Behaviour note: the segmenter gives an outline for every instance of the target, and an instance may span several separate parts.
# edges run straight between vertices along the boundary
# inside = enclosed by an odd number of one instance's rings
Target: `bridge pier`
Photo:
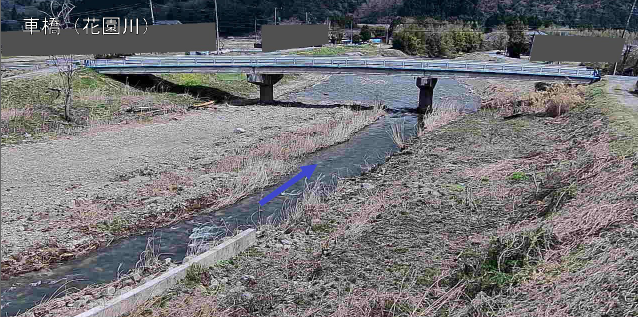
[[[255,84],[260,86],[260,103],[270,103],[274,102],[274,91],[273,87],[277,82],[283,78],[283,74],[248,74],[247,79],[249,83]]]
[[[420,90],[419,95],[419,99],[417,111],[420,114],[431,114],[433,111],[433,91],[438,79],[436,78],[417,77],[416,84]]]

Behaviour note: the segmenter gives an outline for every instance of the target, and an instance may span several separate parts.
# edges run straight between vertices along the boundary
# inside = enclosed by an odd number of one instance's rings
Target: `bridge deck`
[[[197,57],[156,57],[128,58],[124,60],[86,60],[84,65],[101,73],[114,74],[175,73],[255,73],[274,74],[315,72],[339,74],[403,75],[441,77],[476,77],[480,76],[501,78],[505,77],[526,80],[568,80],[582,82],[591,82],[601,78],[595,70],[584,68],[524,64],[491,63],[468,61],[398,59],[331,57],[263,56],[218,57],[199,56]]]

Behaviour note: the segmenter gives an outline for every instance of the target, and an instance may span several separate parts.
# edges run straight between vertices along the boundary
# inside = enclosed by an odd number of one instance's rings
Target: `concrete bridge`
[[[328,57],[273,56],[238,56],[222,57],[200,56],[181,56],[179,57],[129,57],[124,60],[86,60],[83,65],[104,74],[151,74],[174,73],[246,73],[249,82],[260,86],[260,98],[263,103],[273,102],[273,86],[287,73],[302,73],[313,72],[335,74],[398,75],[417,77],[416,84],[420,89],[418,113],[431,113],[433,93],[438,78],[476,77],[553,82],[560,81],[583,83],[590,83],[600,80],[600,75],[595,69],[528,64],[491,63],[468,61],[378,58]]]

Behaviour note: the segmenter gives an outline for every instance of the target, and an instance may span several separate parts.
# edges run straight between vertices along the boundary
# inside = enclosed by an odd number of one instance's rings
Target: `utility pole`
[[[636,4],[636,0],[634,0],[626,25],[621,36],[621,38],[625,39],[624,38],[624,35],[629,25],[630,20],[634,13],[634,9]],[[613,75],[617,74],[616,73],[617,61],[614,66],[614,70]],[[624,57],[623,59],[623,68],[624,66]],[[623,42],[624,44],[624,41]]]
[[[151,14],[152,24],[154,25],[155,22],[154,17],[152,2],[152,0],[149,0]]]
[[[219,33],[219,29],[218,25],[219,25],[218,21],[217,0],[215,0],[215,11],[216,29],[216,41],[217,55],[219,55],[219,53],[220,45],[219,47],[220,42]]]
[[[308,24],[308,12],[306,12],[306,24]]]
[[[254,26],[255,30],[255,43],[257,43],[257,21],[255,16],[255,22]]]
[[[353,23],[352,19],[350,25],[351,23],[351,44],[355,44],[353,42],[353,25],[352,21]]]

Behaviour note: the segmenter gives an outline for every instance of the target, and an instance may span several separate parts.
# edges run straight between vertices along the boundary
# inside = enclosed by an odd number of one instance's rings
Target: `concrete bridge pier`
[[[419,95],[419,99],[417,111],[420,114],[431,114],[433,111],[433,91],[438,79],[436,78],[417,77],[416,84],[420,90]]]
[[[273,87],[277,82],[283,78],[283,74],[248,74],[247,79],[249,83],[255,84],[260,86],[260,102],[265,103],[274,103],[274,91]]]

